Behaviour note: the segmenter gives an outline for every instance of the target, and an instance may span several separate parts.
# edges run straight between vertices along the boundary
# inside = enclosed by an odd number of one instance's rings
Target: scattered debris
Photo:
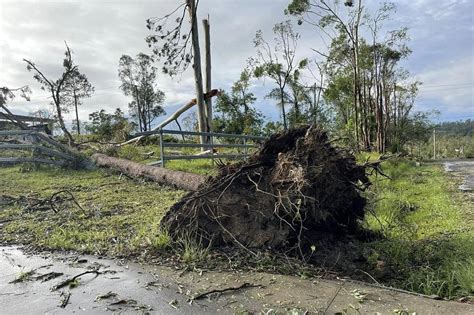
[[[31,280],[34,274],[36,274],[36,269],[32,269],[32,270],[25,272],[21,272],[16,279],[13,280],[9,282],[9,284],[13,284],[25,282]]]
[[[118,296],[117,295],[117,294],[111,291],[107,292],[106,294],[100,295],[95,298],[95,301],[103,300],[104,299],[108,299],[114,297]]]
[[[63,273],[59,272],[49,272],[49,273],[38,275],[40,276],[35,277],[35,281],[36,280],[43,282],[46,282],[56,278],[63,275]]]
[[[51,288],[51,291],[55,291],[57,290],[73,283],[79,278],[84,275],[89,274],[95,274],[96,276],[96,277],[102,273],[96,270],[89,270],[87,271],[86,271],[64,281],[56,285]]]
[[[136,305],[137,303],[137,301],[133,299],[121,299],[119,300],[111,303],[108,305],[121,305],[125,304],[130,305]]]
[[[178,305],[179,305],[178,301],[175,299],[174,299],[168,303],[169,305],[175,309],[178,309]]]
[[[60,303],[59,305],[61,308],[65,308],[69,302],[71,295],[72,294],[68,291],[62,291],[60,297]]]
[[[111,306],[115,306],[119,307],[119,309],[122,307],[130,307],[137,311],[143,311],[147,312],[153,310],[153,308],[149,305],[139,304],[136,300],[129,298],[125,299],[120,299],[116,301],[109,304],[109,308]],[[117,310],[115,309],[107,308],[110,310],[115,311]]]
[[[358,289],[353,289],[350,294],[355,298],[361,303],[365,301],[366,299],[367,294],[363,292],[362,292]]]
[[[202,299],[209,296],[213,294],[218,294],[219,296],[224,293],[232,291],[233,292],[238,291],[243,289],[259,287],[257,288],[261,288],[265,287],[261,285],[256,285],[248,283],[245,283],[237,287],[231,287],[223,289],[216,289],[206,292],[200,294],[192,298],[191,300],[197,300]]]

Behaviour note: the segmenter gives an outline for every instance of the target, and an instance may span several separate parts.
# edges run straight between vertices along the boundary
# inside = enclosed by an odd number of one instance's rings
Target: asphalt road
[[[184,272],[171,267],[142,265],[122,260],[102,259],[98,257],[59,253],[26,254],[21,248],[8,246],[0,247],[0,315],[35,314],[232,314],[248,312],[252,314],[275,314],[275,312],[297,314],[333,314],[337,313],[358,314],[392,314],[403,311],[419,314],[474,314],[474,305],[433,299],[364,283],[344,280],[304,279],[300,277],[270,274],[259,272],[195,270]],[[57,285],[88,270],[98,270],[100,274],[86,274],[81,277],[74,287],[67,286],[54,290]],[[228,289],[223,294],[211,294],[201,299],[192,301],[192,298],[206,292]],[[240,288],[237,291],[228,288]],[[55,278],[53,272],[58,273]]]
[[[455,175],[463,177],[463,181],[459,188],[460,190],[467,191],[474,191],[474,160],[460,160],[458,161],[447,161],[443,163],[446,171],[452,173]]]

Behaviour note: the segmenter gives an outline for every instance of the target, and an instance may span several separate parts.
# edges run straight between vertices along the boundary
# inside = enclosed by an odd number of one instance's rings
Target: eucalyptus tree
[[[77,72],[78,66],[73,63],[71,51],[66,42],[65,57],[63,61],[63,72],[58,79],[48,78],[32,60],[23,59],[27,65],[27,70],[34,73],[33,78],[41,85],[41,89],[49,92],[55,111],[55,115],[58,121],[60,127],[64,134],[67,138],[70,146],[75,145],[74,139],[65,124],[63,114],[68,111],[67,105],[64,101],[63,95],[65,92],[68,80]]]
[[[360,135],[359,124],[361,108],[361,85],[359,66],[360,36],[360,30],[364,17],[364,8],[362,4],[362,0],[352,1],[345,1],[344,5],[348,8],[345,13],[339,10],[339,1],[335,0],[330,1],[326,0],[292,0],[287,8],[286,12],[299,17],[299,24],[306,22],[317,27],[320,32],[328,37],[332,42],[338,38],[344,40],[346,53],[352,68],[353,88],[354,134],[357,146]],[[324,53],[314,50],[325,57]]]
[[[153,48],[153,54],[159,60],[163,60],[163,72],[171,76],[175,76],[182,73],[188,69],[191,64],[194,72],[196,97],[198,112],[199,131],[208,131],[206,112],[204,101],[204,95],[203,82],[201,68],[201,58],[199,44],[199,34],[197,20],[197,10],[199,1],[193,0],[184,0],[168,14],[164,16],[151,18],[147,19],[147,28],[154,33],[146,37],[149,47]],[[190,23],[188,28],[184,22],[187,14]],[[206,142],[206,137],[201,137],[201,143]]]
[[[130,111],[133,118],[137,119],[140,131],[146,131],[151,129],[151,125],[154,119],[164,114],[165,112],[162,106],[165,97],[164,93],[156,87],[157,73],[157,69],[153,64],[153,58],[143,53],[139,53],[135,58],[124,54],[119,61],[118,75],[121,81],[120,88],[126,96],[132,96],[132,100],[129,104]]]
[[[238,80],[233,85],[231,89],[230,94],[223,91],[217,101],[216,106],[216,116],[213,124],[216,130],[227,133],[244,134],[259,134],[263,123],[263,114],[252,106],[256,99],[255,95],[250,90],[251,71],[247,68],[242,71]]]
[[[269,97],[274,98],[278,97],[278,104],[281,109],[284,129],[288,128],[286,111],[286,107],[288,96],[286,90],[292,76],[294,76],[296,71],[305,67],[307,63],[306,59],[296,62],[296,54],[297,42],[300,37],[298,33],[294,32],[292,25],[290,21],[278,23],[273,27],[273,32],[275,36],[273,48],[265,39],[261,30],[257,31],[254,41],[254,44],[257,50],[257,56],[249,61],[254,66],[254,75],[258,78],[269,78],[276,84],[276,89],[269,93]]]
[[[81,133],[80,126],[80,122],[79,117],[78,108],[82,103],[82,99],[90,97],[94,92],[95,89],[89,81],[86,75],[80,72],[77,67],[67,78],[64,84],[64,90],[61,96],[61,102],[65,104],[68,107],[74,107],[76,120],[75,120],[77,133],[80,134]]]

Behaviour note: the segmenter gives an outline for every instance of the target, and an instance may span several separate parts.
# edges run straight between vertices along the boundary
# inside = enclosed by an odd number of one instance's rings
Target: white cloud
[[[176,6],[177,0],[84,0],[50,1],[0,0],[0,85],[18,86],[29,84],[33,90],[32,101],[27,103],[19,99],[10,105],[13,110],[25,113],[44,106],[48,107],[48,95],[40,90],[38,85],[26,70],[23,58],[31,59],[52,78],[60,74],[64,48],[64,40],[67,40],[81,69],[96,87],[96,94],[85,102],[80,111],[82,119],[87,119],[89,113],[102,108],[112,110],[119,107],[126,111],[129,100],[118,91],[117,63],[122,54],[135,55],[139,52],[150,52],[144,40],[146,35],[145,20],[150,17],[163,15]],[[473,26],[472,15],[473,1],[468,0],[456,1],[400,0],[398,11],[389,27],[410,26],[413,40],[410,44],[414,52],[407,63],[407,68],[424,82],[427,90],[429,85],[472,82],[472,42]],[[248,58],[255,53],[252,41],[256,31],[261,28],[267,38],[272,38],[271,31],[274,24],[289,18],[282,13],[290,0],[200,0],[200,17],[210,15],[211,27],[214,87],[227,89],[237,79]],[[464,109],[472,104],[472,89],[423,92],[419,107],[435,103],[448,113],[470,113]],[[157,84],[166,94],[166,104],[169,112],[193,97],[194,84],[192,74],[189,70],[180,78],[173,80],[161,74]],[[317,30],[309,25],[295,27],[303,35],[299,45],[299,56],[312,55],[311,48],[321,48],[323,44]],[[278,118],[278,111],[271,101],[260,98],[258,106],[270,117]],[[255,92],[259,97],[264,95],[271,83],[256,82]],[[368,6],[372,8],[377,2],[367,1]]]

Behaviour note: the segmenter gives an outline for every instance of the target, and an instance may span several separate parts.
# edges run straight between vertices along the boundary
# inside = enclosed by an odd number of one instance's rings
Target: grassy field
[[[50,249],[74,249],[91,253],[121,256],[148,253],[152,254],[169,246],[169,236],[159,229],[159,221],[167,209],[182,196],[184,192],[146,182],[129,180],[102,170],[90,171],[75,171],[45,168],[30,170],[20,167],[0,168],[0,184],[3,189],[3,206],[0,198],[0,221],[4,224],[0,232],[0,241],[5,242],[30,244]],[[474,295],[474,214],[469,203],[464,202],[461,193],[457,192],[454,181],[437,165],[416,166],[413,162],[401,161],[384,162],[384,170],[393,180],[372,176],[374,185],[367,195],[370,200],[363,226],[383,236],[375,241],[361,245],[366,248],[368,262],[376,272],[375,277],[381,282],[430,295],[437,295],[451,299]],[[216,169],[207,161],[186,162],[177,161],[169,167],[205,174],[213,173]],[[35,208],[35,201],[48,200],[56,191],[67,190],[73,195],[79,206],[75,204],[68,193],[61,193],[56,203],[57,214],[48,208],[42,209]],[[183,261],[191,261],[196,257],[207,256],[190,244],[184,243],[180,256]]]

